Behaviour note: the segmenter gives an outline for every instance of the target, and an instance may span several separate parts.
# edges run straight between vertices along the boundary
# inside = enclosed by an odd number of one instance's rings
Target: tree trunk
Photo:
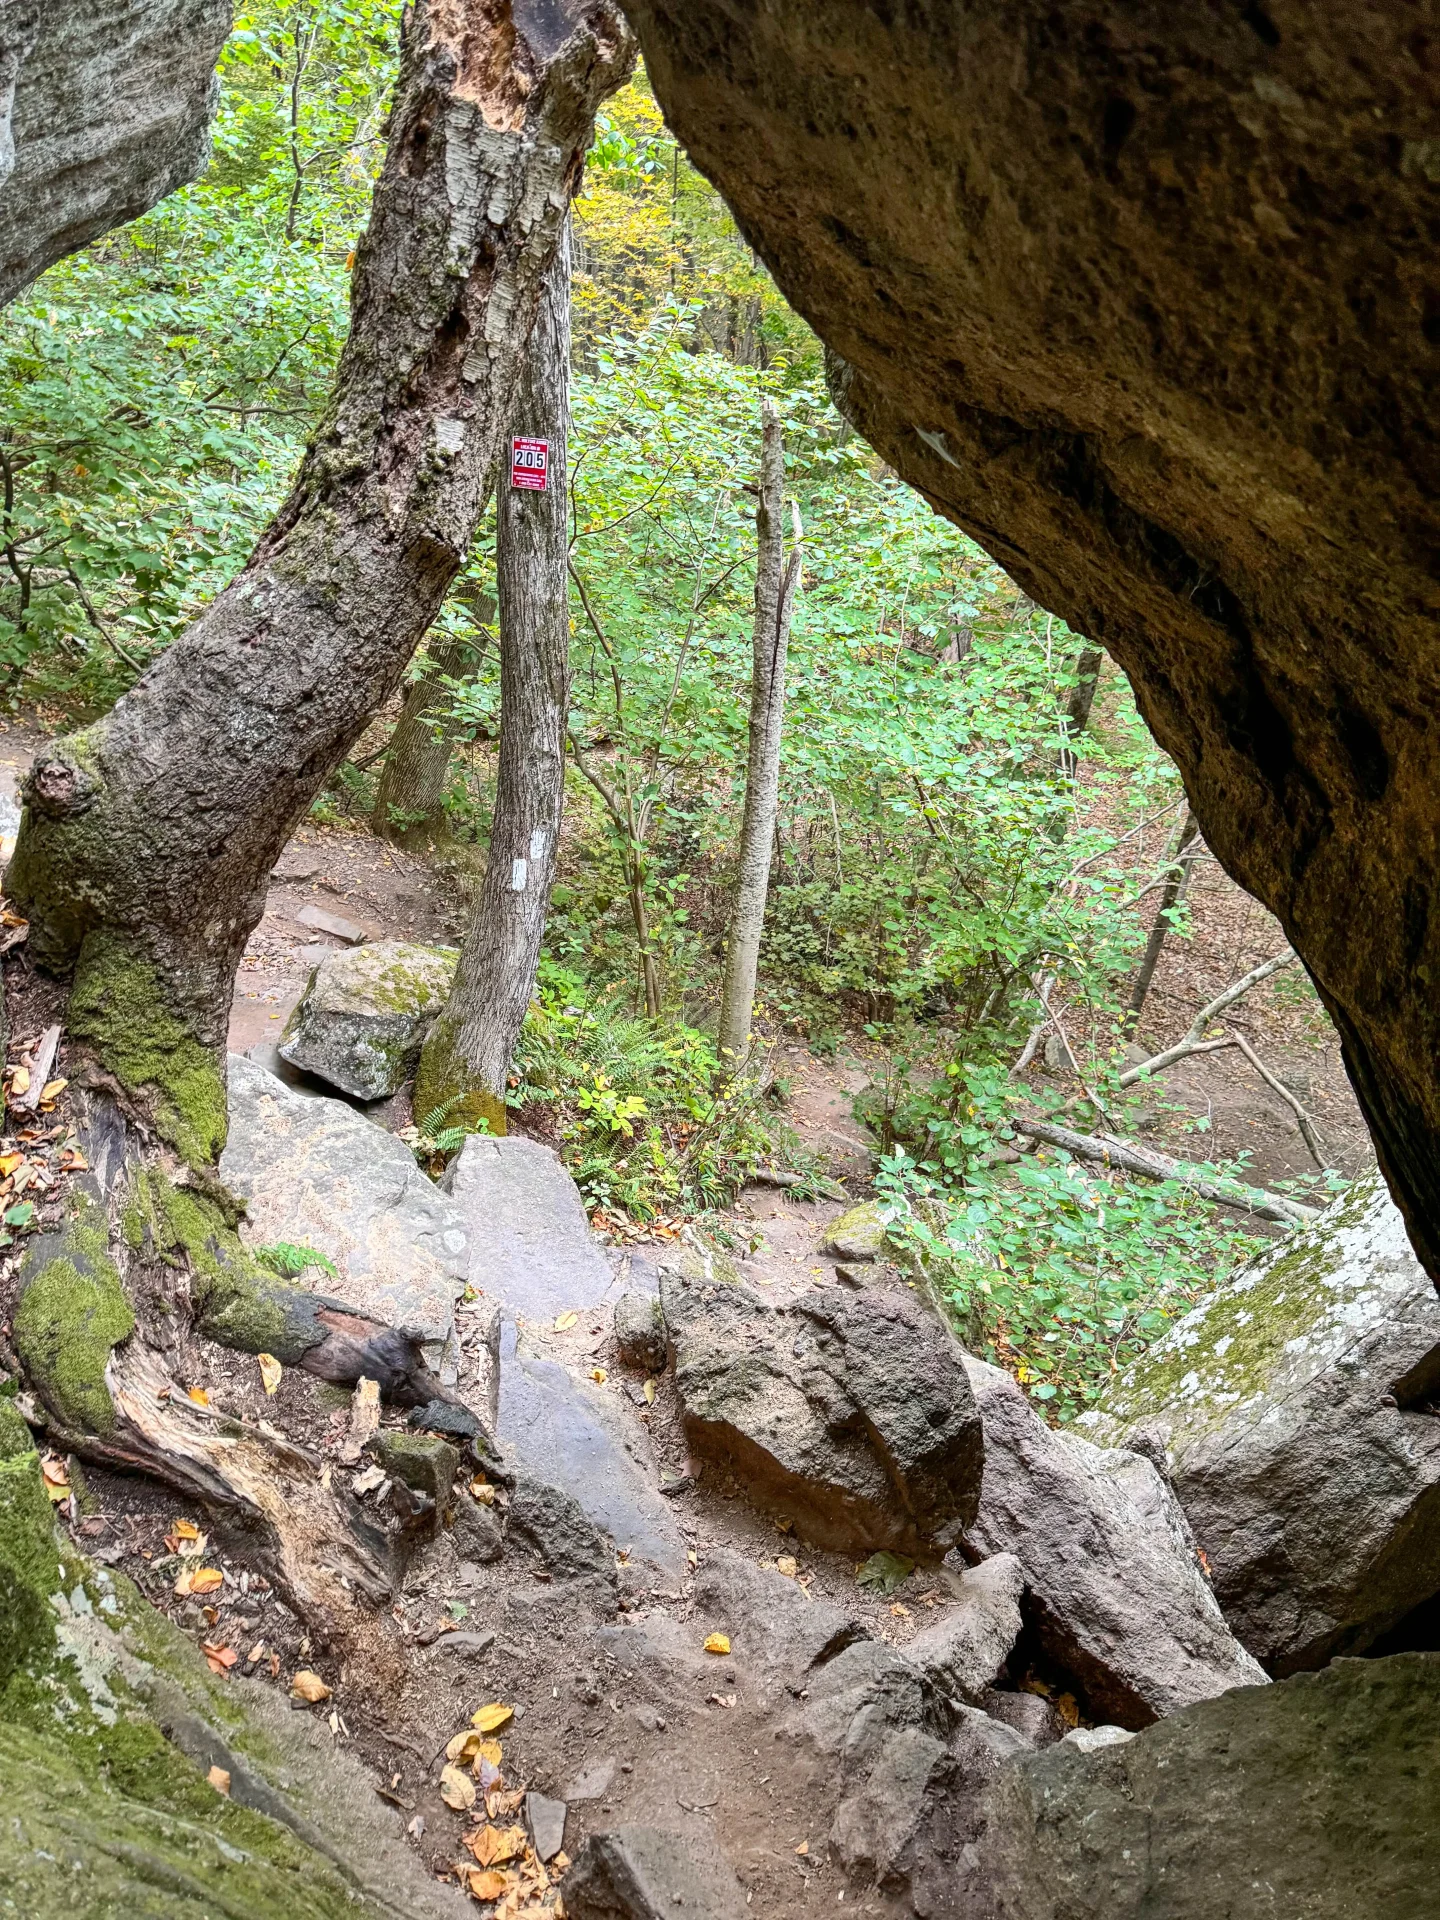
[[[746,791],[742,821],[738,879],[728,938],[719,1029],[719,1048],[738,1063],[748,1046],[772,852],[778,821],[779,770],[789,632],[802,563],[798,513],[788,565],[784,555],[784,444],[779,415],[772,402],[765,401],[763,417],[751,701]]]
[[[1200,849],[1199,826],[1193,811],[1187,808],[1172,858],[1175,862],[1167,879],[1126,1013],[1122,1022],[1122,1032],[1128,1036],[1135,1032],[1170,928],[1170,913],[1183,897],[1194,861]]]
[[[435,833],[451,759],[454,729],[441,718],[449,696],[445,682],[462,676],[478,655],[473,640],[450,636],[439,643],[432,651],[420,678],[411,686],[386,750],[372,818],[373,832],[402,845]]]
[[[566,446],[569,421],[570,290],[568,236],[563,236],[549,267],[514,410],[513,433],[549,442],[547,485],[543,491],[514,488],[501,479],[498,508],[497,557],[501,659],[501,727],[496,796],[485,875],[449,1001],[427,1039],[416,1084],[415,1111],[445,1108],[447,1124],[473,1125],[482,1119],[496,1135],[506,1132],[505,1078],[533,991],[557,855],[564,793],[564,745],[569,706],[569,634]]]
[[[1059,758],[1061,775],[1068,780],[1074,778],[1076,758],[1068,743],[1083,734],[1087,727],[1097,688],[1104,656],[1101,649],[1087,646],[1079,654],[1076,666],[1076,678],[1066,702],[1066,744],[1062,746]]]
[[[447,0],[418,0],[403,16],[401,71],[369,228],[358,249],[350,329],[329,408],[286,501],[242,572],[104,720],[45,750],[31,772],[8,892],[31,920],[31,953],[50,970],[73,970],[70,1035],[188,1161],[213,1163],[226,1133],[223,1051],[235,966],[263,909],[266,876],[327,775],[396,684],[459,568],[480,519],[540,286],[580,177],[597,105],[628,76],[634,47],[613,0],[471,0],[472,14]]]

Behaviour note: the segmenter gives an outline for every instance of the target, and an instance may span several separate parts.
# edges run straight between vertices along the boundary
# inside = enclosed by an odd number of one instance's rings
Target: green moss
[[[460,1457],[456,1448],[436,1436],[381,1429],[370,1443],[371,1450],[389,1474],[411,1488],[426,1494],[442,1509],[449,1504],[454,1481],[459,1469]]]
[[[413,1110],[421,1126],[432,1113],[444,1113],[443,1125],[504,1136],[507,1130],[507,1110],[502,1096],[475,1081],[455,1042],[453,1025],[443,1013],[435,1022],[423,1046],[415,1082]]]
[[[60,1584],[60,1567],[49,1500],[44,1487],[39,1459],[26,1431],[26,1451],[12,1451],[0,1460],[0,1694],[4,1693],[16,1672],[50,1651],[54,1641],[54,1626],[48,1599]]]
[[[159,1134],[192,1166],[214,1166],[225,1141],[227,1113],[223,1060],[200,1042],[189,1025],[174,1012],[158,970],[130,937],[106,927],[88,932],[81,947],[72,990],[69,1013],[71,1037],[87,1044],[127,1090],[150,1105]]]
[[[116,1420],[104,1375],[112,1349],[131,1335],[135,1322],[95,1208],[88,1204],[72,1217],[60,1236],[49,1236],[33,1244],[22,1271],[22,1295],[14,1317],[14,1341],[26,1370],[50,1410],[70,1431],[107,1434]]]

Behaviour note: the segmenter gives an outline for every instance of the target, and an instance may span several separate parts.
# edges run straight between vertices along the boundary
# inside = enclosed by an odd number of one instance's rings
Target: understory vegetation
[[[522,1124],[560,1146],[591,1209],[609,1222],[726,1233],[719,1214],[757,1167],[780,1167],[823,1192],[825,1171],[787,1119],[788,1086],[768,1044],[786,1037],[863,1062],[880,1189],[898,1255],[916,1265],[973,1349],[1004,1363],[1057,1418],[1073,1419],[1136,1350],[1262,1243],[1251,1216],[1218,1207],[1181,1179],[1145,1180],[1023,1139],[1016,1118],[1049,1115],[1081,1134],[1130,1135],[1135,1110],[1164,1100],[1159,1082],[1128,1081],[1126,1008],[1185,797],[1115,671],[1077,723],[1083,641],[1030,601],[982,550],[897,481],[830,403],[817,342],[776,293],[717,197],[675,147],[642,74],[604,114],[575,221],[573,433],[570,446],[572,689],[565,836],[536,995],[510,1081]],[[322,407],[344,334],[355,247],[380,159],[397,9],[391,0],[270,0],[243,13],[224,56],[214,159],[206,178],[52,270],[6,313],[0,345],[7,402],[0,428],[0,700],[66,724],[109,708],[239,566],[280,498]],[[778,404],[805,555],[790,651],[780,802],[762,947],[757,1045],[737,1072],[713,1040],[745,777],[760,405]],[[447,675],[433,727],[453,742],[441,816],[427,824],[446,884],[464,885],[483,857],[493,796],[500,692],[492,518],[428,643],[470,640],[466,671]],[[344,832],[368,832],[390,713],[329,783],[316,818]],[[1069,1056],[1060,1072],[1014,1071],[1040,1023]],[[661,987],[658,1016],[645,1007],[646,958]],[[309,1251],[274,1247],[278,1272]]]

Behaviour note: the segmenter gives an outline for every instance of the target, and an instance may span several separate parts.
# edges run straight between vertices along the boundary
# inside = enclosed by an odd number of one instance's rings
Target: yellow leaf
[[[446,1759],[451,1762],[469,1762],[474,1759],[481,1743],[481,1736],[472,1730],[454,1735],[446,1745]]]
[[[456,1811],[467,1811],[474,1806],[476,1794],[475,1784],[469,1775],[453,1764],[448,1764],[442,1769],[440,1781],[440,1794],[446,1804]]]
[[[174,1523],[172,1530],[178,1539],[194,1541],[201,1537],[199,1528],[193,1523],[183,1519],[177,1519]]]
[[[495,1489],[493,1485],[480,1479],[474,1479],[470,1484],[470,1492],[473,1498],[482,1505],[491,1506],[495,1501]]]
[[[644,1398],[647,1404],[653,1404],[656,1396],[656,1381],[652,1378],[645,1381],[643,1390]]]
[[[44,1101],[54,1101],[68,1084],[68,1080],[64,1078],[59,1078],[46,1083],[41,1092],[40,1099]]]
[[[187,1596],[191,1593],[194,1574],[194,1569],[184,1569],[175,1581],[173,1591],[176,1596],[181,1597]]]
[[[597,1384],[604,1384],[607,1378],[607,1374],[605,1369],[598,1367],[590,1369],[590,1378]]]
[[[487,1764],[492,1769],[498,1770],[502,1762],[502,1744],[492,1739],[482,1739],[476,1748],[473,1756],[477,1775],[482,1764]]]
[[[307,1670],[298,1670],[294,1676],[290,1689],[292,1696],[313,1704],[318,1704],[331,1696],[332,1689],[314,1672]]]
[[[7,1178],[20,1166],[24,1163],[24,1154],[18,1151],[0,1155],[0,1178]]]
[[[472,1725],[483,1734],[494,1732],[505,1726],[513,1718],[513,1708],[498,1702],[484,1705],[472,1715]]]
[[[217,1765],[212,1765],[209,1769],[207,1776],[208,1783],[219,1793],[228,1796],[231,1788],[231,1774]]]
[[[564,1332],[575,1326],[578,1320],[578,1313],[574,1311],[566,1311],[557,1316],[554,1322],[554,1330],[558,1332]]]
[[[201,1407],[208,1407],[210,1403],[208,1391],[199,1387],[193,1387],[187,1390],[187,1397],[195,1404]]]
[[[528,1839],[523,1827],[515,1826],[502,1830],[488,1824],[475,1833],[466,1837],[466,1842],[482,1867],[491,1867],[518,1857],[527,1850]]]
[[[511,1876],[492,1869],[471,1868],[467,1870],[468,1890],[477,1901],[492,1902],[501,1898],[511,1884]]]
[[[713,1632],[706,1639],[704,1643],[704,1650],[709,1653],[717,1655],[729,1655],[731,1651],[731,1644],[727,1635],[717,1632]]]
[[[795,1579],[797,1572],[797,1562],[794,1556],[787,1555],[777,1558],[777,1571],[788,1579]]]
[[[18,1095],[28,1092],[30,1084],[30,1073],[27,1067],[17,1066],[12,1070],[11,1087],[11,1093]]]
[[[808,1855],[808,1840],[797,1846],[794,1850],[797,1855],[802,1856]]]
[[[261,1352],[257,1356],[263,1388],[268,1397],[277,1391],[283,1376],[283,1366],[272,1354]]]
[[[190,1577],[191,1582],[190,1591],[196,1593],[212,1592],[221,1587],[223,1583],[223,1573],[219,1568],[199,1567],[193,1571]]]

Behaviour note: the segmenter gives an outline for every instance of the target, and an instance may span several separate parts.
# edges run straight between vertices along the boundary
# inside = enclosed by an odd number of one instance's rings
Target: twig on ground
[[[62,1030],[59,1024],[55,1024],[45,1030],[34,1049],[33,1063],[29,1069],[29,1082],[24,1092],[10,1095],[8,1103],[11,1110],[17,1112],[29,1112],[37,1109],[44,1087],[49,1081],[60,1043]]]
[[[1123,1089],[1196,1051],[1209,1050],[1203,1039],[1204,1030],[1218,1015],[1277,972],[1294,962],[1298,957],[1293,949],[1286,949],[1283,953],[1261,964],[1233,983],[1199,1010],[1187,1032],[1177,1043],[1122,1073],[1117,1084]]]
[[[1295,1114],[1301,1133],[1318,1168],[1324,1172],[1327,1165],[1312,1118],[1298,1098],[1264,1063],[1244,1036],[1237,1034],[1234,1042],[1271,1089],[1289,1105]]]
[[[1301,1225],[1315,1218],[1318,1210],[1264,1190],[1213,1176],[1194,1165],[1111,1135],[1087,1136],[1029,1116],[1017,1116],[1010,1123],[1016,1131],[1032,1139],[1064,1149],[1080,1157],[1156,1180],[1176,1180],[1204,1198],[1238,1211],[1248,1212],[1289,1225]]]

